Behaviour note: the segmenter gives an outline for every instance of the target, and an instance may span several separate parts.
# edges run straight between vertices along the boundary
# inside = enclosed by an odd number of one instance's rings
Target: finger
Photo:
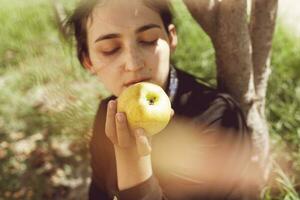
[[[146,156],[150,154],[152,150],[149,139],[147,137],[145,134],[145,133],[143,129],[137,129],[136,132],[135,136],[136,138],[136,143],[138,154],[141,156]]]
[[[117,110],[116,101],[112,100],[110,102],[109,100],[108,106],[106,119],[105,130],[106,136],[110,139],[112,143],[116,144],[118,143],[116,131],[115,117]]]
[[[117,113],[116,116],[116,129],[118,141],[118,145],[121,147],[129,147],[132,143],[133,138],[131,137],[129,127],[128,129],[127,121],[125,113]]]

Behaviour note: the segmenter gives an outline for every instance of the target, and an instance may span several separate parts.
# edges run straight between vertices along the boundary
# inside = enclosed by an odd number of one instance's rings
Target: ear
[[[82,63],[86,70],[87,69],[91,74],[95,74],[96,72],[94,69],[93,65],[89,56],[85,53],[83,53],[82,62]]]
[[[176,28],[174,24],[170,24],[168,27],[168,35],[170,44],[171,52],[172,54],[176,49],[178,41],[177,36]]]

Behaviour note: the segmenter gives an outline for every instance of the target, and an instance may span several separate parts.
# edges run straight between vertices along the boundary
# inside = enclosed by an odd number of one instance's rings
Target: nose
[[[129,48],[126,59],[126,64],[125,69],[128,71],[137,71],[144,67],[145,65],[144,58],[140,50],[136,47],[133,47]]]

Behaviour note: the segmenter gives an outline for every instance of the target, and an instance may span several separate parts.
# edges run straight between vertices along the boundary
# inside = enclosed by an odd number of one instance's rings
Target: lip
[[[146,82],[152,79],[150,78],[142,78],[140,79],[136,79],[126,82],[124,85],[127,87],[133,84],[141,82]]]

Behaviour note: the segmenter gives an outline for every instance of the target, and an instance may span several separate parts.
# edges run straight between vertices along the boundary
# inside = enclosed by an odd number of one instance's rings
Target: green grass
[[[300,199],[300,131],[300,95],[300,58],[299,54],[300,50],[300,38],[296,38],[286,27],[281,26],[279,22],[274,35],[272,54],[272,73],[269,81],[267,97],[267,106],[266,111],[269,124],[272,143],[272,154],[276,162],[274,171],[276,184],[273,188],[269,188],[270,195],[274,195],[265,199],[287,199],[296,200]]]
[[[108,94],[96,78],[91,76],[81,68],[75,57],[74,48],[62,41],[57,29],[50,1],[30,0],[23,1],[13,0],[0,0],[0,44],[0,178],[0,199],[72,199],[72,191],[77,190],[83,197],[86,193],[87,176],[89,176],[88,165],[87,139],[99,100]],[[272,70],[268,88],[266,113],[268,117],[272,142],[272,155],[276,164],[272,181],[265,189],[264,199],[287,199],[294,200],[299,199],[300,187],[300,60],[300,40],[279,24],[273,41]],[[211,85],[215,85],[215,74],[214,51],[209,39],[198,26],[182,6],[175,6],[176,16],[175,22],[178,26],[179,45],[175,54],[172,59],[176,65],[208,81]],[[63,2],[69,10],[74,6],[74,1],[64,0]]]
[[[25,1],[13,1],[0,0],[0,21],[1,25],[0,34],[0,88],[0,199],[57,199],[65,197],[71,199],[69,189],[86,192],[86,188],[88,174],[87,147],[87,140],[99,98],[103,98],[107,93],[94,77],[92,77],[81,68],[74,56],[73,49],[62,41],[57,29],[50,1],[31,0]],[[76,181],[82,183],[75,187],[71,185]],[[65,155],[69,150],[72,154]],[[63,172],[58,176],[59,171]]]
[[[16,65],[24,59],[30,57],[35,57],[44,54],[44,53],[50,45],[58,45],[57,34],[54,30],[55,28],[52,18],[53,20],[52,14],[49,9],[48,1],[31,0],[23,1],[15,1],[1,0],[1,5],[0,10],[1,16],[0,21],[1,25],[0,34],[1,35],[0,40],[1,44],[0,51],[1,58],[0,63],[1,68]]]

